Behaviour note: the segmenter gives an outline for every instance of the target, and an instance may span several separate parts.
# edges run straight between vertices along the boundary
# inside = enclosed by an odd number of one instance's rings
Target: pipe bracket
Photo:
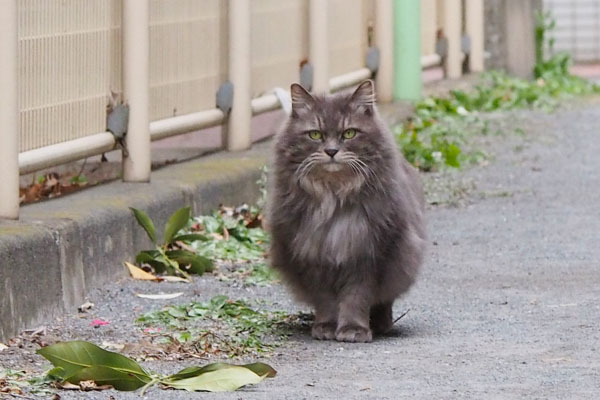
[[[219,88],[216,94],[216,107],[221,110],[224,114],[228,114],[231,111],[233,102],[234,86],[230,81],[225,81]]]

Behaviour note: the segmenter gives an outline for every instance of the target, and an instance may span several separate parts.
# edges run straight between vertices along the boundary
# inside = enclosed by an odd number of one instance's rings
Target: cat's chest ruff
[[[294,246],[296,255],[312,263],[316,262],[337,265],[341,265],[356,257],[364,256],[364,252],[370,252],[372,247],[367,218],[359,204],[351,207],[342,207],[334,202],[322,202],[319,207],[316,207],[305,215],[295,237]]]

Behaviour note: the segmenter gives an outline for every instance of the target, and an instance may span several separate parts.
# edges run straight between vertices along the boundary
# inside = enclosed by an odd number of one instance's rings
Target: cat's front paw
[[[343,342],[372,342],[372,334],[371,329],[359,326],[351,325],[345,325],[347,326],[342,326],[338,329],[335,334],[335,340]]]
[[[335,323],[331,322],[320,322],[313,324],[311,334],[313,338],[320,340],[332,340],[336,338],[336,327]]]

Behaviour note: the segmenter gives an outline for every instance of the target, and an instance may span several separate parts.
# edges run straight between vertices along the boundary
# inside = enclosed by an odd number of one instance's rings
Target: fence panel
[[[308,0],[253,0],[251,6],[251,44],[252,66],[251,80],[252,84],[252,97],[256,97],[278,86],[286,88],[292,82],[298,82],[301,61],[308,59],[308,27],[307,23],[308,11]]]
[[[119,42],[120,0],[18,0],[19,62],[19,103],[21,127],[20,132],[20,151],[30,150],[91,135],[105,130],[107,100],[111,90],[120,91],[120,47]]]
[[[550,11],[556,22],[556,29],[550,34],[555,40],[554,52],[567,52],[571,54],[576,62],[596,62],[600,60],[600,1],[594,0],[544,0],[543,5],[545,10]]]
[[[215,107],[215,94],[221,82],[227,79],[227,2],[216,0],[151,0],[150,7],[150,120],[157,120],[191,113]]]
[[[430,56],[436,53],[436,46],[438,25],[437,2],[436,0],[421,0],[421,38],[422,56]]]
[[[329,0],[329,46],[330,50],[329,61],[329,76],[332,77],[358,70],[364,67],[365,63],[365,56],[369,43],[370,28],[369,27],[369,21],[373,21],[374,7],[374,0],[351,1],[343,0]]]

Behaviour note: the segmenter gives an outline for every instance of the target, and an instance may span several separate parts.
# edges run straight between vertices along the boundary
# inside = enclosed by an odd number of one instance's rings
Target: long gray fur
[[[276,139],[268,208],[268,223],[272,233],[271,261],[299,299],[313,306],[316,313],[311,335],[318,339],[335,339],[339,341],[364,342],[372,340],[372,334],[388,331],[392,324],[392,303],[415,282],[422,261],[426,242],[423,217],[423,194],[417,173],[397,151],[392,135],[379,117],[374,103],[375,95],[372,81],[365,81],[350,95],[313,96],[296,84],[291,86],[292,112]],[[352,139],[345,139],[342,134],[349,129],[357,133]],[[322,138],[316,140],[308,135],[314,131],[320,132]],[[324,150],[337,151],[333,157]]]

